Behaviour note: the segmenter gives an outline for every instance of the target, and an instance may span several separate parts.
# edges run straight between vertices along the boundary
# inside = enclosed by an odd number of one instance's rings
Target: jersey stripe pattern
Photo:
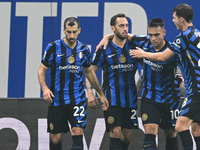
[[[83,67],[89,67],[91,64],[91,54],[89,48],[85,45],[78,41],[76,47],[73,49],[67,46],[64,41],[64,37],[63,39],[55,41],[56,42],[49,43],[45,50],[44,55],[42,59],[42,63],[47,67],[51,67],[51,86],[50,88],[54,95],[53,101],[54,102],[49,105],[58,106],[74,103],[72,104],[78,104],[82,101],[86,101],[85,92],[85,87],[83,79]]]
[[[173,50],[173,52],[179,55],[181,60],[181,70],[184,75],[184,79],[186,88],[186,97],[188,97],[195,94],[199,95],[200,93],[200,32],[199,30],[192,26],[185,30],[187,31],[181,32],[179,34],[173,42],[172,47],[169,49]]]
[[[106,49],[107,50],[105,50],[101,48],[95,53],[94,52],[93,62],[92,64],[102,68],[103,72],[103,90],[109,102],[110,107],[111,106],[116,106],[121,107],[132,108],[137,107],[137,92],[135,82],[135,75],[138,65],[138,59],[132,59],[130,55],[129,54],[129,50],[134,47],[127,41],[123,48],[121,48],[117,46],[111,41],[109,41],[109,43]]]
[[[154,101],[160,103],[168,102],[172,102],[174,100],[179,100],[180,98],[180,91],[178,82],[176,78],[175,71],[176,65],[177,67],[178,57],[174,56],[172,58],[165,62],[155,62],[144,58],[143,61],[143,84],[142,97],[148,100]],[[132,42],[136,45],[144,50],[144,51],[149,52],[156,53],[156,52],[151,43],[148,36],[142,36],[136,35],[132,37]],[[164,47],[157,52],[161,52],[167,49],[169,44],[166,40],[166,43]]]

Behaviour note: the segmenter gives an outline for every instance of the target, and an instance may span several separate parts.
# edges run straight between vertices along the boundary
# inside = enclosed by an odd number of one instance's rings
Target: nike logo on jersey
[[[111,54],[113,55],[108,55],[108,58],[110,58],[116,55],[117,54]]]
[[[65,55],[66,54],[57,54],[57,57],[61,57]]]

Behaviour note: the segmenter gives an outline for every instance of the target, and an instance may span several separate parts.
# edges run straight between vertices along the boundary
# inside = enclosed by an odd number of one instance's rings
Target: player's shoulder
[[[179,36],[185,36],[190,38],[191,37],[199,33],[199,30],[193,26],[189,27],[188,28],[186,31],[181,31],[179,34]]]
[[[95,52],[98,53],[102,53],[106,51],[107,50],[102,47],[104,46],[102,46]]]
[[[183,39],[192,40],[193,41],[198,38],[199,40],[200,38],[200,32],[196,27],[192,26],[191,27],[187,27],[189,28],[185,31],[181,31],[176,38],[177,39],[182,38]]]
[[[77,51],[79,52],[80,51],[81,52],[86,51],[90,51],[89,47],[85,44],[83,42],[77,41]]]
[[[46,48],[46,51],[56,51],[56,46],[60,44],[60,42],[59,41],[61,40],[56,40],[56,41],[49,42]]]
[[[49,43],[48,46],[54,48],[57,46],[61,45],[61,40],[63,39],[59,39],[54,41]]]

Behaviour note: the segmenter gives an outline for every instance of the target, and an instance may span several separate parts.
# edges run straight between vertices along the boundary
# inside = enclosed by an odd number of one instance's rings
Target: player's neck
[[[72,44],[68,42],[70,41],[66,40],[66,38],[64,38],[64,41],[67,46],[73,49],[74,49],[77,44],[77,40],[75,43]]]
[[[126,39],[121,39],[115,36],[114,37],[112,40],[113,43],[117,46],[123,48],[125,43],[126,43]]]
[[[185,31],[189,28],[187,27],[193,26],[193,25],[192,21],[191,23],[187,23],[183,24],[182,29],[182,31]]]

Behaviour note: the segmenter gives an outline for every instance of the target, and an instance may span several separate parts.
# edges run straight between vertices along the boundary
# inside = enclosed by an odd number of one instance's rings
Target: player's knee
[[[180,123],[179,125],[178,122],[175,127],[175,129],[178,133],[179,132],[183,131],[183,129]]]
[[[111,135],[111,137],[120,138],[122,134],[121,127],[116,127],[112,128],[110,133]]]
[[[192,126],[192,130],[191,131],[193,135],[193,136],[198,137],[200,136],[200,124],[197,123],[193,123]]]
[[[156,124],[146,124],[144,125],[145,133],[146,134],[152,134],[157,135],[158,129],[158,125]]]
[[[73,127],[71,133],[73,135],[83,135],[83,129],[78,127]]]
[[[193,121],[188,118],[183,116],[179,116],[177,121],[176,124],[175,129],[177,132],[181,132],[189,129],[190,126],[192,122]]]
[[[60,142],[61,144],[61,135],[53,134],[55,135],[51,135],[50,138],[51,142],[55,145],[59,144]]]

